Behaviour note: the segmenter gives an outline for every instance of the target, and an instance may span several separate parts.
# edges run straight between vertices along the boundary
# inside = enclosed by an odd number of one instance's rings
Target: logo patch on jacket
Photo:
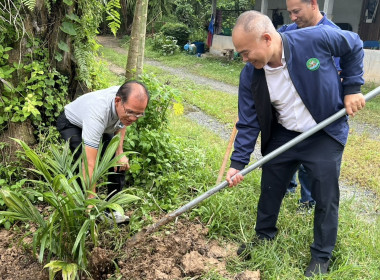
[[[315,70],[319,69],[320,65],[320,61],[316,58],[310,58],[306,63],[307,68],[311,71],[315,71]]]

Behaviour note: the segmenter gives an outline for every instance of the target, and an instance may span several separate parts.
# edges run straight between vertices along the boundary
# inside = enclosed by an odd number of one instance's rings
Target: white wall
[[[359,24],[361,9],[363,0],[334,0],[333,13],[332,21],[338,23],[350,23],[352,27],[354,32],[358,32],[358,28]],[[268,3],[268,10],[267,15],[271,18],[272,13],[272,9],[279,9],[279,12],[282,12],[284,19],[284,23],[287,24],[292,23],[288,15],[286,8],[286,0],[265,0],[269,2]],[[260,11],[261,9],[261,0],[256,0],[256,3],[254,9]],[[324,5],[325,0],[318,0],[320,10],[323,11]]]
[[[332,21],[337,23],[342,22],[350,23],[353,28],[353,32],[358,32],[361,11],[362,5],[362,1],[342,0],[335,0],[334,3],[333,12],[333,16]],[[323,5],[322,8],[323,10]]]
[[[380,50],[371,50],[365,49],[364,52],[365,53],[364,58],[364,78],[366,82],[371,81],[375,82],[380,85]]]

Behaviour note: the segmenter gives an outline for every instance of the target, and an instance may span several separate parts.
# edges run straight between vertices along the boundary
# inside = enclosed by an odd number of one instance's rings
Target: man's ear
[[[115,103],[121,102],[122,101],[121,98],[122,97],[116,96],[115,99]]]
[[[272,38],[270,34],[269,33],[265,33],[262,35],[262,39],[266,41],[267,45],[270,46],[272,42]]]

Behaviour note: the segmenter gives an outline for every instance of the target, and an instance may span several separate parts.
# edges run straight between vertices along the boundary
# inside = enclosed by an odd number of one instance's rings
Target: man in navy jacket
[[[230,186],[236,186],[244,178],[238,172],[248,164],[258,136],[261,131],[261,150],[264,156],[343,108],[352,116],[366,104],[360,91],[363,80],[363,60],[364,54],[361,41],[357,34],[336,29],[323,25],[301,29],[279,34],[268,17],[256,11],[247,11],[239,17],[233,31],[232,38],[235,48],[245,61],[253,65],[250,70],[241,73],[239,89],[239,120],[237,124],[238,133],[235,140],[235,148],[231,158],[231,165],[226,178]],[[348,125],[346,115],[262,166],[261,193],[257,211],[256,232],[259,239],[273,240],[277,232],[276,224],[282,200],[286,192],[286,188],[299,164],[303,164],[308,171],[311,179],[312,195],[316,202],[314,222],[314,241],[310,248],[312,259],[304,275],[311,276],[316,273],[326,273],[336,241],[338,222],[339,194],[339,177],[342,154],[348,135]],[[340,57],[341,75],[337,73],[333,57]],[[242,253],[247,247],[243,244],[238,250],[238,254]]]
[[[309,27],[318,25],[322,24],[331,26],[332,27],[340,29],[340,28],[327,18],[325,14],[319,10],[319,8],[317,0],[287,0],[286,4],[289,16],[293,23],[288,25],[284,25],[278,29],[278,32],[284,32],[294,30],[301,28]],[[315,202],[311,195],[311,183],[308,174],[303,165],[300,165],[298,169],[298,177],[300,182],[301,188],[301,197],[299,201],[301,205],[300,204],[301,209],[303,207],[307,209],[312,207],[315,203]],[[294,192],[297,185],[296,179],[296,175],[295,173],[288,187],[287,192],[290,193]],[[334,58],[337,70],[340,71],[339,58]]]

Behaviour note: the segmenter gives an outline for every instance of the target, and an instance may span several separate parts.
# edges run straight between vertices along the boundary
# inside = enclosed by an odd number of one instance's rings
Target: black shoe
[[[237,251],[237,254],[241,259],[246,260],[250,260],[251,258],[250,250],[254,247],[254,245],[251,241],[251,243],[245,243],[241,244]]]
[[[319,261],[313,258],[312,258],[309,265],[306,270],[304,275],[307,277],[311,277],[315,275],[322,274],[327,274],[327,272],[330,262],[330,260],[329,260],[325,262]]]
[[[270,241],[274,239],[263,238],[261,237],[256,237],[251,241],[253,242],[245,243],[241,244],[236,253],[241,259],[245,260],[249,260],[251,259],[251,255],[250,253],[253,249],[255,246],[259,245],[259,243],[264,241],[266,240]]]
[[[302,212],[306,212],[311,213],[313,209],[315,206],[316,202],[314,201],[308,201],[306,202],[299,202],[299,205],[297,209],[297,212],[302,213]]]

